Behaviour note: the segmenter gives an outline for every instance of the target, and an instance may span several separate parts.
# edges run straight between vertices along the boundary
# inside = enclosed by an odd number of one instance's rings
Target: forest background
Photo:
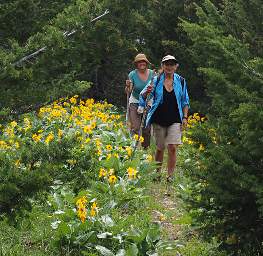
[[[46,1],[38,0],[12,0],[0,4],[0,122],[4,123],[19,118],[20,114],[35,110],[41,106],[56,99],[77,94],[83,97],[93,97],[97,100],[105,100],[118,106],[125,106],[124,82],[129,71],[134,68],[132,62],[135,55],[140,52],[145,53],[157,69],[163,54],[174,54],[180,63],[179,73],[186,78],[191,99],[191,111],[204,113],[208,119],[205,125],[195,130],[192,135],[195,140],[203,144],[206,150],[198,158],[203,172],[193,171],[195,167],[191,166],[187,174],[191,191],[189,198],[185,198],[186,204],[193,212],[196,223],[202,223],[205,236],[210,237],[221,234],[222,240],[231,237],[237,241],[231,245],[237,250],[248,251],[254,255],[262,250],[263,232],[263,161],[262,157],[263,147],[263,57],[263,13],[261,0],[224,0],[218,1],[198,0],[194,1],[160,0],[126,0],[103,0],[99,1],[69,0]],[[44,46],[48,49],[35,58],[17,65],[21,58]],[[107,9],[111,12],[96,23],[90,23],[91,19],[103,13]],[[74,30],[78,30],[74,35],[68,38],[62,33]],[[196,185],[201,182],[206,185],[201,188]],[[209,136],[207,130],[212,131],[213,136]]]

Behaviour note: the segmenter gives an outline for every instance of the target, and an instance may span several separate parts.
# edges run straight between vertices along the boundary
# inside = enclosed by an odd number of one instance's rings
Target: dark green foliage
[[[206,235],[218,237],[224,241],[226,247],[237,253],[250,252],[252,256],[262,251],[263,231],[262,182],[263,122],[262,93],[263,84],[262,67],[262,59],[257,54],[259,50],[246,44],[255,35],[259,36],[258,42],[262,42],[262,38],[258,33],[258,21],[251,19],[251,12],[260,6],[260,1],[248,1],[252,8],[248,9],[239,1],[232,3],[226,1],[221,13],[210,1],[205,1],[203,8],[197,7],[199,23],[183,22],[184,28],[193,42],[192,49],[193,57],[200,65],[199,71],[206,79],[206,91],[213,102],[208,109],[208,120],[207,124],[196,127],[192,136],[194,140],[205,145],[205,151],[199,155],[192,154],[192,157],[198,161],[197,169],[193,169],[188,174],[193,186],[193,196],[189,200],[197,224],[203,227]],[[230,4],[236,8],[236,15],[246,23],[242,26],[235,21],[232,30],[236,26],[236,34],[229,30],[230,25],[228,22],[234,14],[227,9]],[[246,31],[249,39],[240,40],[241,30],[246,29],[246,25],[251,29]],[[196,185],[202,184],[201,188]]]

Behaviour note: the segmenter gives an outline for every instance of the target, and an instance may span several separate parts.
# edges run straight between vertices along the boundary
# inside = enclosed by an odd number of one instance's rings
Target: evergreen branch
[[[47,46],[45,46],[30,54],[22,58],[16,62],[11,64],[14,66],[21,66],[22,63],[31,59],[38,55],[42,52],[44,52],[47,48]],[[79,30],[74,29],[70,31],[67,31],[63,33],[64,37],[68,37],[76,33]],[[109,13],[109,10],[107,10],[102,14],[94,18],[90,21],[92,23],[98,20]],[[81,29],[85,26],[81,26],[81,28],[79,29]]]
[[[254,69],[249,66],[248,65],[244,60],[242,66],[246,69],[250,71],[251,73],[260,78],[263,79],[263,75],[260,73],[259,73]]]

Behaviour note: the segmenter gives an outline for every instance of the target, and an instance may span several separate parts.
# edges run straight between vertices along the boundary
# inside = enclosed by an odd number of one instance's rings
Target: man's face
[[[140,70],[145,70],[147,67],[147,63],[144,61],[139,61],[135,64],[137,64],[137,69]]]

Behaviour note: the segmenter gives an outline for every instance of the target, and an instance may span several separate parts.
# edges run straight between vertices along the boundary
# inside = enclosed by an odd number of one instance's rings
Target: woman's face
[[[178,66],[178,64],[177,64],[173,61],[165,61],[162,65],[163,69],[166,74],[173,74],[176,70]]]
[[[144,61],[138,61],[136,64],[137,69],[140,70],[145,70],[147,67],[147,63]]]

